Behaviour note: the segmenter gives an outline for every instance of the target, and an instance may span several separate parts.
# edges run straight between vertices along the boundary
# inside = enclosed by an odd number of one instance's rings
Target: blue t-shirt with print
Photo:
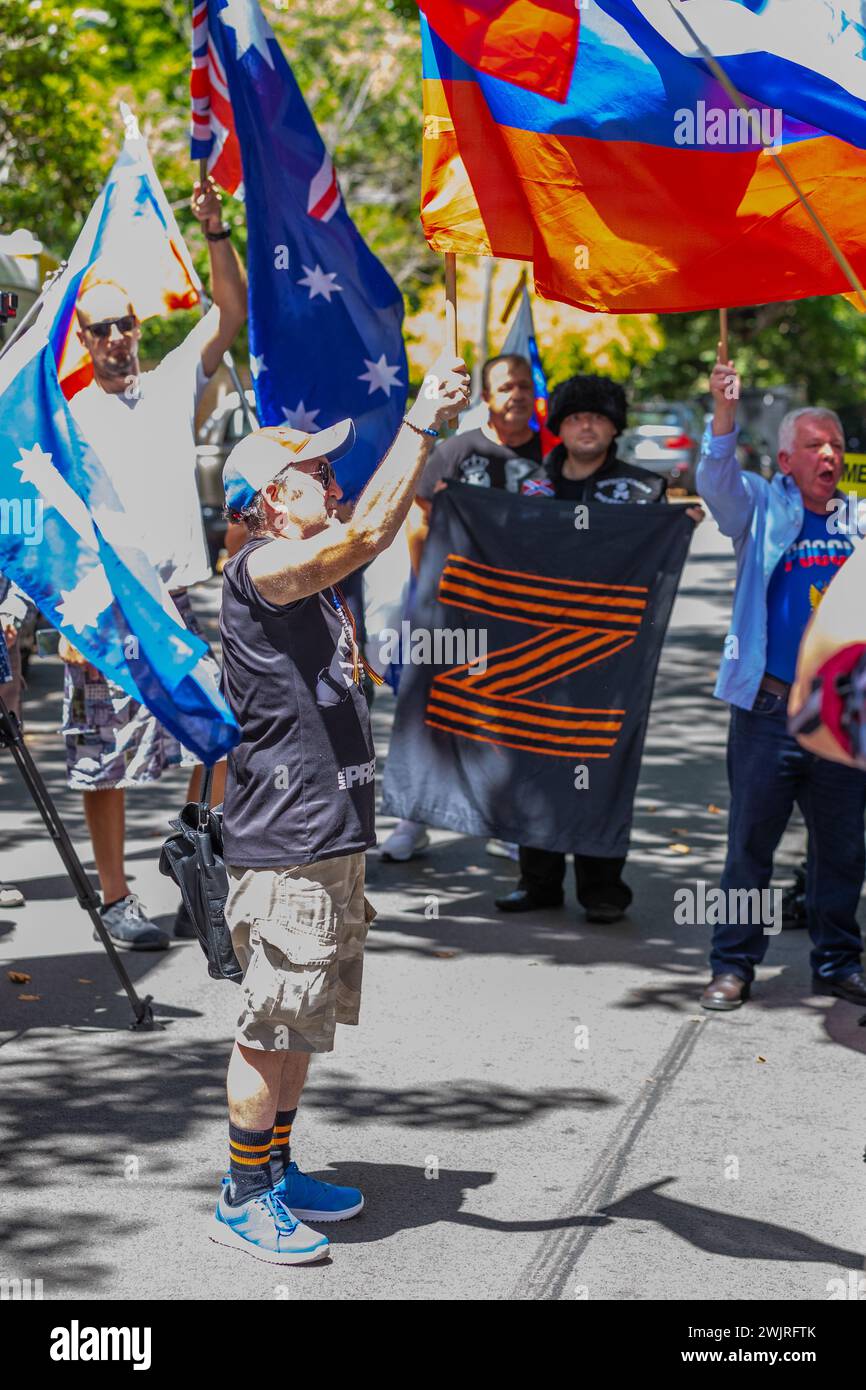
[[[768,631],[766,670],[768,674],[790,683],[794,680],[799,644],[812,612],[818,605],[831,580],[853,551],[853,545],[846,535],[828,530],[828,522],[833,521],[833,513],[824,515],[806,509],[800,534],[779,560],[771,578],[767,593]]]

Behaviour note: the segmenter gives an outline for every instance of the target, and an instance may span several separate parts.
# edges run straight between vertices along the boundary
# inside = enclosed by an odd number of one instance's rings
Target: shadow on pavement
[[[832,1246],[790,1228],[683,1202],[658,1190],[676,1179],[667,1177],[636,1190],[604,1208],[605,1216],[650,1221],[670,1231],[693,1246],[710,1254],[752,1261],[772,1260],[829,1264],[863,1270],[863,1253]]]
[[[33,958],[9,959],[0,982],[0,1032],[11,1029],[75,1029],[126,1030],[134,1020],[131,1006],[101,946],[89,952],[39,956]],[[148,979],[156,964],[171,952],[185,947],[171,946],[168,952],[121,952],[121,960],[140,999],[149,993],[155,996],[154,1011],[157,1022],[177,1018],[194,1019],[202,1016],[202,1011],[160,1003],[158,978]],[[13,984],[8,979],[7,971],[18,971],[30,975],[30,982]],[[85,932],[91,932],[90,921],[81,914]],[[38,997],[20,999],[19,995]]]
[[[311,1082],[304,1093],[303,1108],[325,1111],[331,1123],[348,1125],[363,1119],[375,1118],[410,1127],[461,1129],[498,1128],[532,1121],[552,1110],[599,1109],[620,1103],[615,1098],[602,1092],[580,1089],[542,1089],[526,1091],[469,1081],[456,1081],[440,1087],[388,1089],[365,1085],[344,1074],[331,1073],[336,1078],[325,1083]]]
[[[604,1216],[561,1216],[529,1220],[502,1220],[460,1210],[468,1193],[488,1185],[495,1180],[495,1172],[439,1168],[437,1177],[426,1179],[422,1168],[412,1165],[359,1163],[335,1163],[313,1175],[322,1180],[361,1187],[365,1197],[365,1207],[358,1219],[328,1226],[328,1235],[335,1245],[359,1244],[388,1239],[401,1232],[433,1225],[441,1222],[506,1233],[555,1231],[608,1224]]]

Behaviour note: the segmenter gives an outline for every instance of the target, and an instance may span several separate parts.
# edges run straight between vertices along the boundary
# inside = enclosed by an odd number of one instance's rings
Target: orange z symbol
[[[435,676],[429,692],[425,721],[429,726],[462,737],[556,757],[609,758],[627,711],[583,708],[526,699],[526,695],[628,647],[636,639],[650,591],[644,586],[621,586],[553,578],[497,568],[453,554],[447,557],[437,593],[440,603],[540,629],[536,634],[521,642],[489,653],[483,674],[467,663]]]

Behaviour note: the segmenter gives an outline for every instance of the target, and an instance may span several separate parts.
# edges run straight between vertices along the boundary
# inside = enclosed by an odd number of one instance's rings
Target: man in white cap
[[[374,747],[351,617],[337,583],[385,550],[400,530],[439,427],[467,403],[470,382],[462,360],[449,356],[437,363],[347,522],[341,524],[335,512],[342,493],[331,463],[353,446],[355,428],[349,419],[311,436],[284,426],[262,429],[236,445],[224,468],[225,495],[230,518],[246,523],[251,539],[225,566],[221,627],[225,695],[241,727],[241,741],[229,756],[223,819],[224,851],[230,881],[226,917],[243,974],[243,1003],[228,1073],[230,1167],[211,1229],[211,1238],[277,1265],[321,1260],[328,1252],[328,1240],[302,1223],[344,1220],[362,1210],[360,1191],[308,1178],[290,1159],[289,1138],[311,1054],[333,1050],[336,1023],[358,1023],[365,936],[373,913],[364,896],[365,851],[374,844]]]
[[[139,355],[141,324],[126,288],[94,271],[84,280],[76,306],[78,336],[92,363],[93,381],[71,398],[70,408],[81,431],[95,450],[128,517],[134,539],[166,586],[186,627],[201,636],[187,590],[211,577],[195,479],[194,416],[202,394],[246,318],[246,277],[221,214],[221,197],[212,181],[194,186],[191,211],[200,223],[209,249],[213,307],[153,371],[142,371]],[[192,770],[189,799],[196,797],[200,774],[193,755],[139,702],[106,678],[62,637],[59,652],[65,664],[63,726],[69,787],[84,794],[84,808],[103,899],[102,922],[116,947],[139,952],[168,948],[169,936],[148,917],[127,879],[125,852],[125,790],[155,783],[168,768],[179,764]],[[175,922],[175,936],[191,938],[196,934],[182,906]]]

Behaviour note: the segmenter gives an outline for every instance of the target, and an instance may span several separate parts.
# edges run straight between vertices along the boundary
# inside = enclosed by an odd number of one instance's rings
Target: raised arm
[[[280,537],[252,552],[247,562],[248,573],[259,591],[271,604],[286,604],[319,592],[374,558],[391,544],[406,517],[414,497],[416,485],[435,439],[423,430],[437,429],[467,403],[469,392],[469,377],[463,361],[450,355],[442,356],[425,379],[425,387],[412,406],[391,447],[359,497],[350,521],[344,524],[335,519],[319,534],[303,539]]]
[[[697,471],[697,488],[716,520],[722,533],[734,539],[742,534],[750,524],[755,503],[736,456],[736,412],[740,389],[740,380],[732,361],[722,362],[720,344],[717,359],[710,378],[710,389],[714,404],[712,425],[704,437],[701,457]]]
[[[201,356],[203,369],[207,376],[212,376],[245,321],[247,312],[247,290],[246,275],[229,237],[207,241],[210,263],[212,300],[217,313],[209,315],[215,326],[214,334],[203,346]],[[214,235],[226,230],[222,219],[220,194],[210,178],[203,189],[199,182],[195,182],[190,209],[201,224],[204,233]]]

